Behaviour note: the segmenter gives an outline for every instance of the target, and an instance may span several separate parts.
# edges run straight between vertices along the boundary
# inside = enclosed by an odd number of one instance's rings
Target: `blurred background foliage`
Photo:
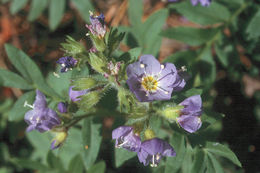
[[[169,3],[157,0],[42,0],[1,0],[0,11],[0,82],[1,89],[0,106],[0,173],[23,172],[45,172],[55,173],[63,172],[74,173],[130,172],[177,172],[190,173],[206,171],[219,173],[224,172],[233,173],[246,172],[251,173],[260,172],[259,137],[260,139],[260,80],[259,76],[260,58],[260,1],[236,0],[214,0],[209,7],[192,6],[188,0],[175,3]],[[191,77],[180,97],[174,96],[174,99],[180,100],[181,96],[190,96],[196,94],[202,94],[204,105],[203,126],[197,135],[188,135],[186,140],[181,134],[185,133],[176,127],[168,124],[161,119],[155,117],[151,125],[154,129],[158,128],[158,134],[167,138],[177,151],[177,157],[165,159],[156,169],[142,166],[138,161],[134,154],[121,149],[114,149],[114,144],[111,140],[111,130],[125,122],[124,117],[118,117],[112,113],[116,106],[116,94],[113,90],[103,98],[100,104],[110,110],[107,114],[93,119],[89,118],[69,131],[69,137],[63,147],[56,151],[50,151],[49,147],[52,136],[48,133],[42,134],[35,132],[25,133],[26,124],[23,120],[24,113],[29,110],[22,107],[25,100],[32,102],[35,96],[34,89],[38,87],[57,98],[66,96],[70,81],[73,76],[83,76],[89,73],[87,69],[80,73],[73,71],[66,73],[60,78],[54,77],[55,61],[63,55],[60,46],[67,34],[86,45],[86,30],[85,25],[89,20],[89,10],[104,13],[107,25],[118,28],[122,32],[126,32],[125,37],[114,56],[118,57],[121,53],[132,49],[132,54],[153,54],[162,62],[172,62],[179,68],[185,65]],[[226,146],[235,152],[243,167],[239,167],[240,163]],[[50,105],[55,105],[58,99],[50,100]],[[115,101],[108,105],[112,97]],[[173,133],[167,129],[175,129]],[[159,129],[161,123],[164,128]],[[95,146],[93,150],[88,147]],[[209,140],[215,142],[205,142]]]

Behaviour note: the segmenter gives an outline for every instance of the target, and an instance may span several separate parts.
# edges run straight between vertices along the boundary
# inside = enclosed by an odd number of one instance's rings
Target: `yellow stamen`
[[[141,84],[145,90],[149,92],[153,92],[157,90],[158,85],[158,81],[151,76],[145,76],[147,77],[143,77],[142,80]]]

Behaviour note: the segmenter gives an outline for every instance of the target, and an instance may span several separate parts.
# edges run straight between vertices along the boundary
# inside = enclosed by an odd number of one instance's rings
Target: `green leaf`
[[[204,167],[203,167],[205,164],[206,157],[204,156],[206,156],[204,150],[197,148],[196,147],[194,161],[192,166],[192,170],[197,173],[203,173],[204,171]]]
[[[217,34],[218,30],[219,29],[213,28],[215,29],[204,29],[198,28],[182,27],[179,27],[175,28],[171,28],[161,32],[161,35],[168,38],[178,40],[192,46],[198,46],[203,44],[210,40]]]
[[[106,165],[104,161],[101,161],[91,167],[88,171],[88,173],[105,173]]]
[[[10,7],[11,14],[15,14],[16,13],[24,7],[25,7],[26,4],[28,0],[13,0]]]
[[[193,96],[196,95],[201,95],[203,92],[204,91],[200,88],[192,88],[188,90],[183,93],[184,96],[187,97]]]
[[[260,29],[259,31],[260,23],[260,8],[254,16],[249,23],[247,27],[246,32],[248,35],[248,39],[258,38],[260,35]]]
[[[47,85],[43,76],[40,70],[33,60],[29,57],[22,51],[9,44],[5,44],[5,47],[8,57],[12,63],[16,68],[22,75],[27,81],[29,81],[34,84],[35,88],[37,88],[43,92],[45,94],[55,98],[58,99],[60,98],[54,90]]]
[[[50,0],[32,0],[32,1],[29,14],[28,16],[28,20],[31,21],[33,21],[39,17],[47,6],[49,1]]]
[[[211,153],[207,153],[208,159],[207,157],[207,162],[209,169],[210,169],[209,173],[211,173],[210,171],[213,171],[213,173],[224,173],[222,166],[220,164],[215,157],[215,155],[214,157]]]
[[[212,56],[211,49],[211,48],[206,46],[200,50],[199,50],[198,54],[196,58],[197,60],[201,60],[197,63],[197,70],[199,70],[199,77],[200,77],[202,82],[199,85],[203,84],[204,88],[209,88],[214,81],[215,81],[216,75],[216,65],[214,60]]]
[[[138,39],[141,39],[142,47],[144,48],[143,52],[144,54],[147,53],[155,55],[158,54],[159,48],[160,50],[161,42],[162,38],[161,37],[159,34],[162,28],[165,23],[166,19],[168,15],[168,11],[165,9],[161,10],[160,10],[152,14],[144,23],[141,28],[141,35],[142,37]]]
[[[234,153],[226,146],[219,143],[209,142],[207,142],[206,149],[209,152],[226,158],[230,160],[235,164],[240,167],[242,166],[240,162]]]
[[[182,171],[180,172],[185,173],[192,173],[192,166],[193,160],[192,162],[193,151],[192,147],[189,145],[187,145],[186,152],[184,155],[184,159],[183,159],[184,161],[182,163]]]
[[[143,13],[143,1],[137,0],[129,0],[128,3],[129,3],[128,14],[131,25],[136,26],[136,25],[140,25],[141,23],[141,21]]]
[[[85,21],[85,22],[89,22],[89,13],[88,13],[90,10],[94,10],[93,5],[92,5],[90,0],[72,0],[73,3],[79,12],[82,17]]]
[[[194,6],[188,1],[187,1],[180,3],[171,5],[170,8],[176,9],[178,12],[184,16],[189,20],[196,23],[204,25],[227,22],[230,17],[230,13],[228,9],[224,6],[213,1],[210,5],[211,6],[206,7],[206,8],[200,5]]]
[[[67,139],[65,141],[62,146],[55,150],[54,153],[58,158],[60,158],[63,164],[65,169],[69,169],[69,165],[73,157],[82,153],[83,152],[82,143],[81,132],[79,129],[75,128],[70,128]],[[51,140],[48,142],[51,143]],[[50,143],[49,146],[47,147],[50,147]]]
[[[57,170],[60,172],[65,172],[63,165],[59,157],[57,157],[53,154],[52,150],[49,150],[49,151],[47,155],[47,162],[50,168]]]
[[[115,165],[117,168],[121,166],[123,163],[132,158],[136,156],[136,153],[135,152],[131,152],[125,149],[121,148],[115,148]]]
[[[71,173],[83,173],[84,169],[84,165],[82,159],[80,155],[76,155],[76,156],[72,158],[69,164],[69,167],[68,172]],[[87,172],[89,173],[89,171]]]
[[[165,173],[171,172],[172,173],[176,173],[180,168],[183,162],[186,151],[184,136],[176,132],[175,132],[170,140],[170,144],[172,145],[176,152],[176,157],[167,157],[165,171]]]
[[[55,30],[58,26],[58,25],[60,22],[63,16],[65,10],[66,0],[52,0],[50,1],[49,14],[49,22],[50,28],[51,30]]]
[[[33,104],[34,99],[35,95],[35,91],[30,91],[32,92],[28,92],[19,97],[20,98],[16,101],[11,110],[8,117],[9,121],[18,121],[23,119],[26,112],[30,110],[31,108],[28,107],[24,107],[25,100],[26,102],[27,100],[28,104]]]
[[[20,76],[15,73],[2,69],[0,69],[0,85],[8,87],[10,87],[23,89],[27,90],[25,89],[33,89],[33,87],[25,80]]]
[[[5,49],[9,59],[16,69],[21,73],[24,78],[30,82],[31,82],[31,79],[29,74],[27,70],[26,71],[26,67],[23,63],[23,60],[28,58],[30,59],[24,52],[9,44],[5,44]]]
[[[89,89],[93,87],[94,87],[100,83],[95,79],[91,77],[86,77],[88,78],[80,78],[73,81],[71,86],[75,86],[73,88],[73,90],[81,91],[82,90]]]
[[[30,143],[34,148],[34,152],[33,150],[31,158],[35,160],[40,159],[44,162],[46,163],[47,154],[50,149],[51,141],[52,137],[49,132],[45,133],[41,133],[35,130],[25,134]]]
[[[231,54],[234,50],[233,44],[232,46],[231,44],[225,45],[221,45],[218,43],[216,43],[215,46],[215,50],[218,58],[222,65],[227,68],[229,64],[230,60],[231,61],[233,60],[229,58],[233,56],[230,56],[230,52]]]
[[[136,48],[130,49],[129,51],[122,54],[118,59],[118,61],[123,61],[128,64],[131,63],[132,63],[138,60],[139,55],[141,54],[142,48],[138,47]]]
[[[17,158],[13,159],[10,161],[14,164],[18,166],[22,166],[20,167],[34,170],[47,171],[49,168],[46,166],[42,164],[38,161],[33,161],[29,159],[15,159]]]
[[[83,147],[84,147],[83,158],[84,164],[86,169],[89,169],[94,163],[95,162],[99,152],[100,146],[102,141],[101,130],[102,125],[97,118],[89,117],[84,120],[82,131]]]

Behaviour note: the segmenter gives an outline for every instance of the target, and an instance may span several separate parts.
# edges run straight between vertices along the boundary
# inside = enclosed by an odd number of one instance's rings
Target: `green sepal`
[[[93,91],[89,93],[88,93],[81,97],[81,99],[79,103],[80,110],[81,109],[85,111],[89,111],[89,109],[96,105],[99,102],[102,95],[101,91]]]
[[[108,39],[107,42],[109,54],[108,52],[109,56],[113,51],[117,49],[120,43],[123,39],[125,35],[125,33],[122,33],[118,32],[118,29],[113,29],[113,27],[109,33]]]
[[[96,71],[100,73],[105,73],[107,70],[107,64],[108,64],[105,58],[102,57],[97,55],[96,53],[91,53],[89,54],[90,58],[90,64],[92,68]]]
[[[126,89],[122,87],[118,87],[118,92],[117,96],[118,98],[119,106],[121,113],[124,109],[126,112],[130,112],[131,111],[133,106],[136,102],[135,103],[135,98],[133,94],[128,90],[126,90]]]
[[[105,44],[104,39],[92,34],[92,33],[89,32],[89,35],[95,48],[98,50],[96,51],[102,52],[106,49],[106,45]]]
[[[160,111],[160,113],[163,117],[167,118],[170,122],[172,122],[176,121],[176,118],[180,116],[181,112],[181,108],[182,109],[185,107],[183,106],[177,105],[179,106],[171,107],[167,107]]]
[[[88,77],[86,78],[80,78],[76,80],[73,81],[71,85],[74,86],[73,89],[74,90],[79,91],[92,88],[98,85],[103,84],[105,83],[103,82],[101,82],[96,79],[92,77]]]
[[[78,54],[82,54],[82,53],[86,52],[85,49],[85,47],[79,42],[78,42],[71,37],[69,36],[66,37],[68,38],[64,41],[66,41],[65,43],[61,43],[62,49],[65,53],[66,54],[70,56],[74,56]]]

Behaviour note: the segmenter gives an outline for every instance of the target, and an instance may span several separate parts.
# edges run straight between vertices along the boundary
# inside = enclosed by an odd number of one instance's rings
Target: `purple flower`
[[[142,142],[140,151],[138,153],[138,157],[140,162],[144,164],[146,167],[151,161],[151,166],[154,167],[156,167],[160,161],[162,157],[163,156],[172,157],[176,156],[176,153],[169,143],[163,140],[158,138],[152,138],[154,139],[147,140],[143,142]]]
[[[141,144],[141,142],[140,137],[134,134],[133,129],[132,127],[128,126],[121,126],[113,130],[112,135],[112,139],[114,139],[116,140],[116,144],[114,145],[118,148],[122,148],[121,147],[126,149],[130,151],[138,152],[140,148]]]
[[[194,6],[198,4],[199,3],[203,6],[209,6],[211,2],[211,0],[191,0],[192,5],[194,5]]]
[[[200,116],[202,113],[202,101],[200,95],[194,95],[196,96],[192,96],[186,99],[178,105],[181,105],[185,107],[181,110],[181,116],[177,118],[177,121],[182,128],[190,133],[194,133],[196,131],[201,127],[202,123],[200,117]]]
[[[67,113],[67,107],[66,103],[62,102],[59,102],[58,105],[58,111],[61,113]]]
[[[136,95],[137,99],[141,102],[149,102],[155,100],[170,100],[172,91],[178,91],[182,89],[185,85],[185,81],[179,76],[177,71],[175,65],[171,63],[160,64],[158,60],[157,60],[151,55],[143,55],[138,62],[131,64],[127,67],[127,74],[128,78],[127,83],[131,91]]]
[[[201,95],[196,95],[189,97],[183,101],[178,105],[181,105],[185,107],[181,110],[182,114],[186,115],[199,116],[202,114],[202,100],[200,96]]]
[[[192,5],[194,5],[194,6],[198,4],[199,3],[203,6],[209,6],[211,2],[211,0],[191,0]],[[180,0],[168,0],[168,2],[177,2]]]
[[[36,98],[34,104],[31,106],[26,103],[26,105],[31,107],[34,108],[26,113],[24,118],[25,122],[29,125],[27,128],[27,132],[34,130],[37,130],[42,133],[43,132],[51,130],[54,127],[60,124],[61,123],[60,120],[55,111],[47,107],[47,104],[45,96],[38,90],[36,90]]]
[[[103,38],[106,32],[106,28],[104,20],[105,18],[103,14],[102,14],[98,16],[94,16],[91,12],[90,17],[90,19],[91,25],[87,25],[86,23],[86,26],[93,35],[98,36],[102,38]]]
[[[66,72],[69,70],[73,70],[71,69],[76,66],[77,62],[77,60],[72,57],[63,57],[61,58],[56,62],[62,66],[60,67],[62,67],[60,71],[61,73]]]
[[[72,88],[75,86],[71,86],[69,89],[69,96],[71,100],[71,101],[76,102],[81,100],[80,96],[85,95],[88,91],[88,89],[83,90],[79,91],[74,91]]]

